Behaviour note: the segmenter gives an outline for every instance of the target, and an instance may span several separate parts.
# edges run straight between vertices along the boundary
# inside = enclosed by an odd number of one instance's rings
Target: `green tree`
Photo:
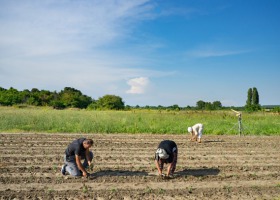
[[[253,89],[251,88],[248,89],[246,105],[245,106],[245,110],[250,111],[256,111],[261,109],[261,107],[259,103],[259,95],[257,90],[258,89],[254,87]]]
[[[259,103],[259,95],[257,90],[258,89],[254,87],[252,91],[252,105],[258,105]]]
[[[100,109],[113,110],[123,110],[125,107],[124,103],[121,97],[114,95],[106,95],[104,96],[99,98],[96,103],[97,103],[97,107]]]
[[[205,109],[208,110],[213,110],[213,106],[211,102],[205,102]]]
[[[21,101],[20,92],[17,90],[11,87],[10,89],[6,90],[2,88],[1,87],[0,98],[0,105],[8,106],[15,105],[21,103]]]
[[[247,94],[247,99],[245,107],[245,110],[250,111],[252,110],[252,88],[249,88]]]
[[[253,109],[254,111],[262,109],[261,108],[261,107],[259,103],[259,96],[257,88],[254,87],[252,90],[252,103]]]
[[[29,90],[26,89],[22,91],[20,97],[21,95],[21,102],[25,104],[28,102],[28,98],[29,99],[31,94]]]
[[[45,106],[51,105],[50,104],[50,103],[53,99],[53,95],[50,91],[46,90],[41,90],[38,95],[40,101],[40,105]]]
[[[173,105],[168,107],[168,109],[175,110],[179,111],[180,109],[180,107],[176,104]]]
[[[40,90],[39,90],[36,88],[32,88],[31,93],[30,91],[30,96],[27,100],[26,102],[31,105],[40,106],[41,104],[40,97],[39,99],[40,94]]]
[[[215,101],[212,103],[213,109],[217,110],[222,108],[222,103],[219,101]]]
[[[55,109],[64,109],[65,107],[65,106],[61,101],[57,100],[54,100],[50,102],[50,105]]]
[[[85,95],[82,94],[82,92],[74,88],[69,87],[65,87],[59,94],[59,101],[63,103],[65,107],[70,107],[83,108],[87,108],[87,107],[92,101],[91,97],[89,97]]]
[[[197,109],[200,109],[201,110],[205,108],[205,102],[201,100],[196,103],[197,107]]]
[[[246,105],[249,107],[251,107],[252,103],[252,88],[249,88],[247,94],[247,98]]]

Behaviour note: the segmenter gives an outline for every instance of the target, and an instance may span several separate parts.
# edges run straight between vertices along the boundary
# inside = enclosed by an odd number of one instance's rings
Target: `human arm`
[[[89,149],[86,149],[86,157],[88,164],[89,167],[91,164],[90,153]]]
[[[193,130],[192,133],[191,141],[195,141],[197,139],[198,133],[196,130]]]
[[[159,175],[163,174],[162,173],[162,172],[160,168],[158,160],[155,159],[155,162]]]
[[[193,139],[193,131],[189,132],[190,134],[190,139],[188,140],[192,141]]]

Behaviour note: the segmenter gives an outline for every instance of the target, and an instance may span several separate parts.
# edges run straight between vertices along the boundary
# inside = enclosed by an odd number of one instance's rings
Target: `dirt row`
[[[188,141],[187,135],[123,134],[32,134],[29,133],[12,134],[1,133],[0,138],[0,195],[1,199],[187,199],[280,199],[280,136],[213,136],[205,135],[201,144]],[[94,154],[94,168],[88,179],[60,175],[60,168],[63,163],[63,154],[65,149],[70,142],[78,137],[88,137],[94,140],[92,150]],[[174,179],[163,179],[157,176],[157,171],[154,163],[153,156],[159,142],[164,139],[172,139],[178,144],[179,156]]]

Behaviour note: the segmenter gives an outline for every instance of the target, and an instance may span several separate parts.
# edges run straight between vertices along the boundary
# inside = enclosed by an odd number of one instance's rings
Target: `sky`
[[[280,105],[280,0],[116,0],[41,0],[0,0],[0,86],[7,89],[11,87],[20,90],[36,88],[40,90],[60,91],[67,87],[72,87],[79,90],[84,94],[96,100],[101,97],[108,94],[120,96],[127,105],[138,106],[169,106],[177,104],[182,107],[193,106],[200,100],[207,102],[220,101],[223,106],[245,106],[248,88],[256,87],[258,91],[261,105]]]

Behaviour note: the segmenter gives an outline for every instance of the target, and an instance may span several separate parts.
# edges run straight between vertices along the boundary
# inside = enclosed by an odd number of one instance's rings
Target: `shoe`
[[[61,173],[62,175],[66,175],[66,165],[64,165],[66,164],[62,165],[61,169]]]
[[[173,179],[174,177],[174,175],[172,174],[168,176],[168,178]]]

